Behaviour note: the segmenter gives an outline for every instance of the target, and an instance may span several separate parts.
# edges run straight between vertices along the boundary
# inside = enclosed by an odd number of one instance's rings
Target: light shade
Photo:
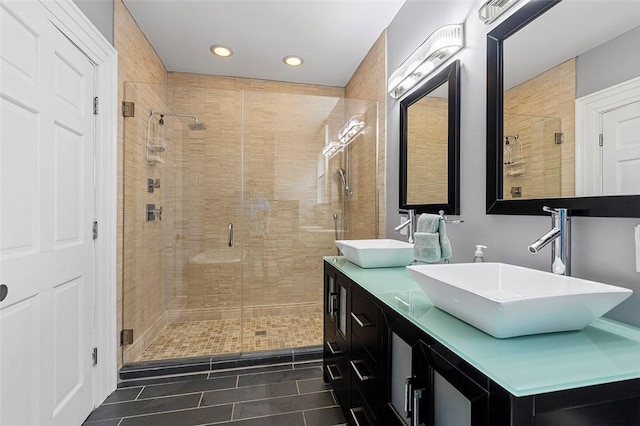
[[[442,27],[433,32],[409,57],[401,66],[392,73],[388,80],[388,87],[389,95],[395,99],[399,98],[436,69],[448,59],[460,50],[464,45],[464,30],[462,24],[455,24]]]
[[[512,6],[520,0],[488,0],[483,3],[478,12],[478,17],[486,24],[490,24]]]

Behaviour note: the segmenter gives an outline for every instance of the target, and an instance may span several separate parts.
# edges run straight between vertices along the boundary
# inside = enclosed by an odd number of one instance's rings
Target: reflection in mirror
[[[455,62],[428,81],[421,87],[401,101],[400,112],[400,209],[416,209],[417,213],[443,211],[449,214],[459,214],[459,60]]]
[[[542,205],[549,204],[571,206],[577,215],[611,216],[629,216],[615,206],[621,198],[607,200],[598,196],[627,196],[629,201],[639,202],[634,196],[640,194],[640,61],[631,54],[640,42],[640,2],[599,0],[586,3],[568,0],[534,1],[519,10],[488,34],[487,136],[488,142],[487,211],[491,213],[541,214]]]
[[[448,163],[447,159],[448,135],[448,104],[447,87],[444,83],[417,101],[408,108],[407,117],[407,204],[443,204],[447,202]]]

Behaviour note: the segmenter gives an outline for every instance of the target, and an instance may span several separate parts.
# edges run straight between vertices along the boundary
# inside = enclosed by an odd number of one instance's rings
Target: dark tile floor
[[[347,423],[336,401],[330,386],[323,383],[321,362],[314,361],[248,368],[178,376],[131,380],[121,383],[116,391],[108,397],[106,401],[92,412],[85,422],[85,426],[131,426],[135,425],[172,426],[193,426],[217,424],[239,426],[266,426],[271,425],[304,426],[337,425]]]

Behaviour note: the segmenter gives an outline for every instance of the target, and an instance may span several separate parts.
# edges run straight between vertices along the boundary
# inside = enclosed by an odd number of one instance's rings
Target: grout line
[[[296,410],[292,411],[288,411],[263,415],[256,416],[250,417],[246,417],[238,419],[233,419],[233,416],[231,421],[227,421],[212,423],[215,424],[225,424],[230,423],[228,424],[239,422],[237,421],[242,421],[260,419],[268,419],[273,417],[285,415],[300,412],[302,415],[303,411],[304,410]],[[303,417],[304,419],[304,414]]]
[[[232,410],[230,420],[229,420],[230,422],[234,420],[235,409],[236,407],[236,403],[234,402],[232,406]]]
[[[213,407],[219,407],[227,405],[232,405],[229,403],[224,404],[220,404],[201,407],[191,407],[178,409],[144,413],[142,414],[134,414],[122,417],[121,422],[126,418],[140,418],[162,414],[165,414],[177,412],[183,412],[208,408]],[[101,419],[96,421],[100,421],[113,420],[118,417],[113,418]]]
[[[124,403],[139,402],[152,400],[157,399],[173,398],[187,396],[196,394],[200,392],[205,392],[203,391],[193,391],[189,392],[181,393],[166,395],[161,395],[150,397],[144,398],[128,401],[123,401],[119,403]],[[232,388],[224,388],[222,389],[218,389],[221,390],[230,389]],[[111,405],[116,403],[111,403],[113,404],[104,404],[107,405]]]
[[[198,403],[197,408],[200,408],[201,406],[202,401],[204,396],[204,390],[201,395]]]
[[[330,390],[331,395],[333,400],[336,405],[339,405],[334,392],[332,388]]]
[[[237,388],[241,387],[239,385],[239,381],[240,375],[237,375],[236,378],[236,388]]]
[[[302,410],[306,412],[309,411],[323,410],[329,408],[340,408],[340,406],[336,404],[337,405],[332,405],[308,409]]]
[[[298,380],[295,381],[297,391],[299,396],[301,393],[299,386]]]
[[[302,410],[301,413],[303,418],[303,422],[304,426],[307,426],[307,422],[305,414],[305,410]]]
[[[133,401],[138,400],[138,399],[146,387],[147,386],[142,386],[139,393],[138,393],[134,399],[135,400]]]

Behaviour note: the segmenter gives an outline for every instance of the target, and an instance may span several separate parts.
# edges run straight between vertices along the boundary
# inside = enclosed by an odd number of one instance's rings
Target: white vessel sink
[[[414,258],[413,253],[413,244],[401,241],[390,239],[367,239],[363,240],[336,240],[335,243],[347,260],[363,268],[373,268],[396,267],[406,266],[413,262]]]
[[[580,330],[630,296],[633,290],[591,281],[500,263],[466,263],[443,265],[414,265],[406,268],[435,306],[495,337],[504,338],[533,334],[574,330]]]

